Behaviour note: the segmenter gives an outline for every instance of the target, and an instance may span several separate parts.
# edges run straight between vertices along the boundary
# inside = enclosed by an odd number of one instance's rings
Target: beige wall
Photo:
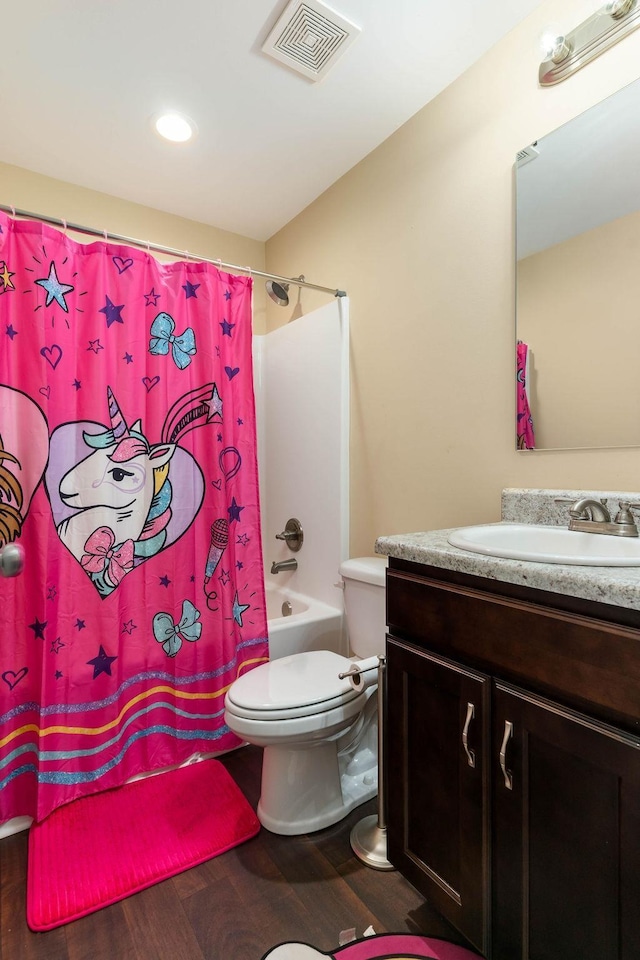
[[[517,273],[517,335],[530,345],[529,395],[535,430],[536,447],[626,446],[640,443],[640,379],[638,375],[638,321],[640,317],[640,212],[635,212],[518,261]]]
[[[265,251],[264,243],[186,219],[47,177],[8,164],[0,163],[0,203],[21,209],[78,224],[187,251],[205,258],[220,259],[229,263],[249,266],[264,271]],[[257,281],[254,288],[254,325],[257,333],[265,332],[266,298],[263,282]],[[77,235],[78,241],[89,242],[95,238]]]
[[[267,243],[267,270],[291,276],[303,273],[313,282],[346,288],[351,300],[352,344],[351,555],[371,553],[376,536],[498,519],[503,486],[636,489],[640,475],[640,450],[516,452],[514,440],[514,287],[513,164],[516,151],[640,76],[640,30],[559,86],[541,90],[537,82],[539,34],[549,22],[560,22],[568,31],[594,12],[598,4],[573,0],[549,0],[474,66]],[[268,307],[269,325],[280,324],[288,312]],[[303,293],[305,310],[320,301],[320,295]]]

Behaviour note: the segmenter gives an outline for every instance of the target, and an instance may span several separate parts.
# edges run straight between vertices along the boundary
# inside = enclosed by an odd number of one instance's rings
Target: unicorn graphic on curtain
[[[83,443],[94,452],[79,460],[62,478],[57,491],[62,504],[73,509],[74,513],[57,524],[57,532],[62,542],[81,564],[103,596],[108,595],[135,566],[163,549],[167,540],[167,529],[172,516],[171,504],[174,492],[170,480],[170,467],[180,435],[199,425],[222,422],[221,401],[215,384],[210,383],[180,399],[167,415],[159,442],[151,445],[143,433],[140,419],[128,427],[110,387],[107,392],[110,426],[102,425],[99,433],[82,430]],[[189,504],[194,518],[200,507],[204,486],[201,478],[187,490],[176,490],[178,496],[198,496],[198,501]],[[181,410],[181,419],[175,425],[175,407]],[[68,423],[58,429],[67,434]],[[57,445],[54,432],[52,446]]]

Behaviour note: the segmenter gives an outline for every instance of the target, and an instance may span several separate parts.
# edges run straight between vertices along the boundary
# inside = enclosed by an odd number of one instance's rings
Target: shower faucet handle
[[[303,531],[299,520],[292,518],[287,521],[284,531],[275,535],[276,539],[285,541],[290,550],[296,552],[301,548],[304,537]]]

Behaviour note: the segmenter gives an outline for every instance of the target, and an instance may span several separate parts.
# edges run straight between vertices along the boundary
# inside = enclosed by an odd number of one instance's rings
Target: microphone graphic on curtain
[[[207,598],[207,606],[211,609],[218,609],[210,605],[210,601],[213,602],[217,599],[217,594],[214,589],[209,590],[208,588],[229,540],[228,521],[223,518],[215,520],[211,527],[211,535],[210,546],[205,567],[204,582],[204,591]]]

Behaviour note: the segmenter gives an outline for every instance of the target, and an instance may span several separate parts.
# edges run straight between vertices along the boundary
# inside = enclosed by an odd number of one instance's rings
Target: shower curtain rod
[[[346,291],[327,287],[296,278],[285,277],[261,271],[245,266],[227,263],[218,259],[212,259],[199,256],[188,251],[169,247],[92,228],[76,224],[63,220],[31,212],[0,204],[0,210],[10,214],[15,217],[40,221],[58,227],[116,242],[139,247],[144,249],[199,262],[207,263],[238,273],[242,273],[296,286],[308,288],[332,294],[336,297],[346,297]]]

